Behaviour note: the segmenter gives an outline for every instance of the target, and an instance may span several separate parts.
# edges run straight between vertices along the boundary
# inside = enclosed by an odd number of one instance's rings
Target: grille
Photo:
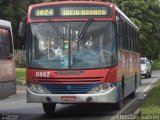
[[[90,77],[92,78],[61,78],[57,79],[59,78],[49,79],[38,79],[36,80],[40,83],[44,83],[45,85],[46,82],[56,84],[62,83],[66,83],[67,85],[67,82],[82,83],[82,84],[87,83],[89,82],[93,84],[98,82],[102,82],[100,81],[104,78],[102,77],[92,77],[94,78]]]
[[[46,88],[53,94],[83,94],[89,92],[92,88],[96,86],[98,84],[82,84],[76,85],[78,84],[74,85],[68,85],[70,84],[66,85],[59,85],[51,84],[53,85],[49,84],[42,84],[40,85]]]

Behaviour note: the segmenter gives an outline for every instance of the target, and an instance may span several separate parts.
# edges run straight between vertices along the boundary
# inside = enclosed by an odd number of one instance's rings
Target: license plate
[[[74,96],[62,96],[61,99],[61,101],[68,102],[72,102],[76,101],[76,97]]]

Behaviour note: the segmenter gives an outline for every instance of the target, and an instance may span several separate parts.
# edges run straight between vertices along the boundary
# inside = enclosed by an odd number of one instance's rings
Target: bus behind
[[[11,23],[9,21],[1,20],[0,21],[0,100],[4,99],[16,93],[16,89],[15,74],[15,67],[14,50],[13,39]]]

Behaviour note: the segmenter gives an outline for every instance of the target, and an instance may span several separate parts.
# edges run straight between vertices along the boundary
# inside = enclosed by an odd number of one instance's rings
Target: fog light
[[[92,101],[92,97],[88,97],[86,100],[86,102],[91,102]]]

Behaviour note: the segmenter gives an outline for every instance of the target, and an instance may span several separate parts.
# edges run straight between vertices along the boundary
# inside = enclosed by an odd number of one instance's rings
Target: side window
[[[123,45],[123,49],[127,49],[128,40],[127,39],[127,23],[124,22],[122,26],[123,31],[122,31]]]
[[[5,57],[9,57],[13,54],[12,41],[11,36],[11,32],[8,30],[3,30],[4,39],[5,53]]]
[[[117,30],[118,35],[117,33],[118,37],[117,35],[118,44],[118,47],[122,49],[123,47],[123,31],[122,33],[123,29],[123,23],[122,22],[118,22],[117,27],[118,25],[118,32]]]
[[[3,43],[3,31],[4,30],[0,29],[0,44]]]
[[[133,50],[135,53],[135,30],[133,30]]]
[[[139,52],[140,52],[140,48],[139,39],[139,35],[137,31],[136,32],[136,36],[135,34],[136,38],[136,51]]]
[[[1,28],[0,31],[0,58],[5,58],[10,57],[13,53],[12,41],[10,31],[6,29]]]
[[[4,44],[3,31],[4,30],[0,29],[0,58],[4,58],[5,53],[4,50]]]
[[[130,27],[128,23],[127,25],[127,38],[128,44],[127,45],[129,51],[130,49]]]
[[[133,37],[133,28],[131,27],[130,39],[131,41],[131,51],[133,51],[133,46],[134,42]]]

